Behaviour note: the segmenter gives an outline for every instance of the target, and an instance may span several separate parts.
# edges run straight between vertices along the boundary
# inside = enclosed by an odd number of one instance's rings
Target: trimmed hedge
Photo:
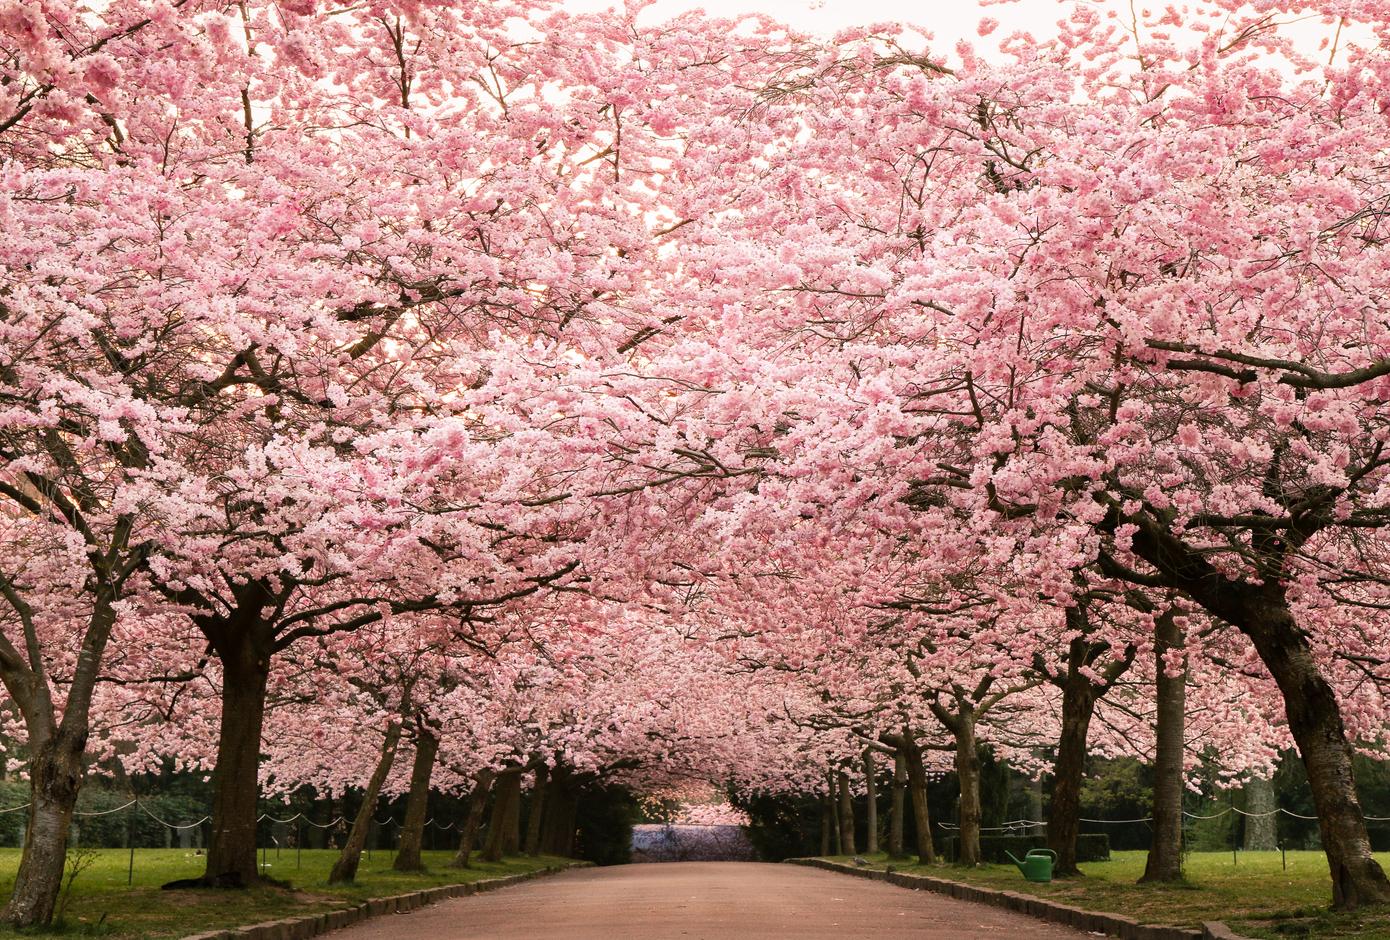
[[[1010,852],[1022,859],[1030,849],[1047,847],[1046,837],[1042,835],[1027,836],[1023,835],[996,836],[983,835],[980,840],[982,861],[998,864],[1013,864],[1005,853]],[[1080,834],[1077,839],[1077,862],[1109,861],[1110,857],[1109,837],[1105,834]],[[954,862],[957,857],[959,840],[955,835],[945,839],[943,845],[943,855],[947,861]]]

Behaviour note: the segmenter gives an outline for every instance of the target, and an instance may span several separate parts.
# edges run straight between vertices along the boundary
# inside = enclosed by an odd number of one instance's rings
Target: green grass
[[[304,850],[298,866],[294,850],[268,851],[264,874],[288,883],[289,889],[265,886],[244,891],[207,889],[162,891],[159,886],[173,880],[201,876],[206,858],[187,849],[136,849],[133,884],[127,885],[130,850],[98,849],[93,865],[76,877],[62,927],[49,932],[131,938],[167,938],[341,908],[370,898],[395,895],[437,886],[517,874],[548,866],[568,864],[570,859],[512,857],[494,865],[474,860],[472,869],[447,868],[452,851],[423,852],[427,872],[401,874],[390,869],[394,852],[374,852],[370,860],[364,855],[355,886],[327,886],[326,879],[338,852],[331,850]],[[9,897],[19,860],[19,849],[0,849],[0,896]],[[14,931],[0,927],[0,937],[15,936]]]
[[[1311,851],[1287,852],[1287,871],[1278,852],[1241,852],[1233,865],[1231,853],[1190,853],[1185,866],[1186,882],[1176,885],[1136,885],[1145,867],[1145,851],[1117,851],[1108,862],[1080,864],[1084,877],[1037,884],[1026,882],[1014,866],[988,865],[970,869],[947,865],[928,867],[897,862],[894,870],[935,875],[987,888],[1025,892],[1088,910],[1119,914],[1150,924],[1195,927],[1203,921],[1220,920],[1241,934],[1265,940],[1292,938],[1350,938],[1385,940],[1390,937],[1390,906],[1343,914],[1330,912],[1331,885],[1325,854]],[[873,867],[884,868],[888,858],[882,854],[870,857]],[[1376,855],[1381,864],[1390,870],[1390,852]]]

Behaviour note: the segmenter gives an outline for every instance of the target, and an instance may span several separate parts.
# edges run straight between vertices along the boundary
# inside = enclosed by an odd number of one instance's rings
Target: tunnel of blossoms
[[[181,773],[209,785],[205,885],[258,883],[258,818],[267,800],[354,794],[334,878],[353,879],[378,799],[403,799],[398,867],[418,866],[432,798],[465,806],[447,837],[459,860],[512,849],[570,855],[587,795],[615,787],[674,809],[661,824],[747,826],[750,799],[798,793],[833,813],[875,791],[891,798],[898,851],[935,861],[928,784],[951,780],[957,862],[980,860],[982,753],[1047,786],[1046,839],[1061,875],[1074,870],[1087,760],[1127,757],[1153,768],[1151,878],[1179,877],[1185,790],[1213,767],[1226,783],[1268,779],[1284,753],[1304,772],[1335,908],[1390,903],[1354,779],[1354,760],[1388,758],[1390,528],[1390,4],[1380,0],[1198,0],[1179,7],[1049,3],[1048,30],[1013,29],[1002,7],[965,42],[939,44],[920,27],[880,24],[820,36],[762,15],[587,13],[543,1],[0,0],[0,748],[28,791],[21,858],[3,919],[21,928],[53,921],[80,794],[115,781]]]

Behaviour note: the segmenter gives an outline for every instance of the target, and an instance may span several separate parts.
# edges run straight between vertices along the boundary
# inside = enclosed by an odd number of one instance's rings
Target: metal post
[[[133,813],[135,806],[127,814],[127,831],[126,836],[129,849],[128,882],[128,886],[133,885],[133,869],[135,850],[133,836]]]
[[[297,854],[296,865],[297,869],[302,869],[302,831],[303,823],[301,818],[296,818],[296,856]]]

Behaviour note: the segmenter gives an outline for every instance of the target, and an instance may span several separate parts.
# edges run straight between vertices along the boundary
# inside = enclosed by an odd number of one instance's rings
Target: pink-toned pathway
[[[781,864],[695,862],[691,863],[643,864],[574,870],[481,895],[442,902],[408,914],[386,916],[326,935],[335,940],[628,940],[745,940],[975,940],[981,938],[1044,940],[1078,940],[1087,934],[991,907],[805,867]]]

